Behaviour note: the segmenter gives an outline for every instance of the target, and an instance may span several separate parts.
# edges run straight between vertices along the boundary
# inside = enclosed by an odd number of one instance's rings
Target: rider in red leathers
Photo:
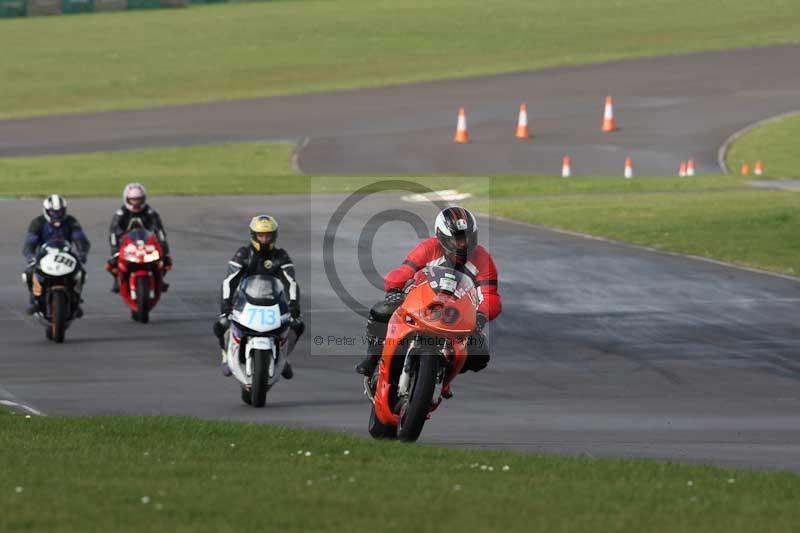
[[[492,257],[485,248],[477,244],[477,222],[472,213],[461,207],[449,207],[440,212],[435,221],[435,236],[422,241],[409,253],[402,265],[388,273],[384,281],[385,299],[372,307],[367,324],[368,352],[366,358],[355,367],[358,373],[368,376],[372,374],[380,358],[390,318],[405,299],[404,287],[417,271],[427,266],[447,266],[466,273],[474,280],[480,299],[478,310],[476,330],[469,339],[468,358],[463,370],[479,371],[486,367],[490,358],[487,342],[482,332],[486,322],[493,320],[501,313],[502,303],[498,288],[498,273]]]

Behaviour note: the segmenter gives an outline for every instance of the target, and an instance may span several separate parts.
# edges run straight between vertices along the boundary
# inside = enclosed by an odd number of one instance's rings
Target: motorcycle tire
[[[413,442],[418,439],[429,413],[432,401],[439,369],[439,358],[437,354],[423,354],[419,354],[419,363],[416,370],[416,376],[407,405],[401,414],[397,429],[397,436],[400,441]]]
[[[253,368],[252,384],[250,392],[252,401],[251,406],[259,408],[265,406],[267,393],[269,389],[269,362],[272,356],[271,351],[261,350],[252,350]]]
[[[52,293],[50,300],[50,336],[53,341],[57,343],[64,343],[66,326],[68,319],[68,306],[67,295],[63,292],[58,290]]]
[[[149,278],[143,276],[138,278],[136,282],[136,301],[137,307],[135,320],[141,323],[145,324],[149,322],[150,301],[149,297],[150,291],[150,282]]]
[[[378,419],[373,404],[370,414],[368,430],[370,435],[375,439],[397,439],[397,426],[388,425],[384,424]]]

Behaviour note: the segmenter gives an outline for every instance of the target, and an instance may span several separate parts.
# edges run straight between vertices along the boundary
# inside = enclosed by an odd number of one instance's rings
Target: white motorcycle
[[[231,324],[225,335],[225,360],[233,376],[240,382],[242,402],[255,407],[265,406],[267,392],[279,381],[288,356],[297,339],[290,329],[292,322],[284,292],[283,283],[278,279],[268,275],[256,275],[242,279],[233,300],[233,309],[230,316]]]
[[[68,243],[52,243],[43,245],[37,253],[36,265],[32,272],[32,279],[28,280],[26,274],[23,274],[23,280],[29,287],[35,297],[37,310],[34,315],[46,328],[46,337],[58,343],[63,343],[66,330],[74,319],[81,300],[80,295],[85,279],[85,272],[79,260]]]

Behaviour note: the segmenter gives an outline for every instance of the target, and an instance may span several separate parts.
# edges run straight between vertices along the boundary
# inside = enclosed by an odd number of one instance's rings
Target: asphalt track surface
[[[421,442],[574,454],[663,457],[723,464],[800,470],[800,281],[482,218],[482,239],[495,255],[501,272],[505,314],[489,329],[494,357],[489,370],[457,379],[456,394],[427,424]],[[45,341],[43,328],[22,314],[27,298],[19,277],[21,239],[29,219],[40,211],[39,200],[0,201],[0,335],[0,399],[24,402],[49,414],[162,413],[329,428],[365,435],[368,407],[352,367],[362,352],[363,318],[344,305],[329,283],[321,254],[324,229],[343,196],[288,196],[244,198],[158,198],[153,201],[166,219],[176,262],[171,289],[145,326],[132,322],[102,268],[107,251],[104,237],[116,200],[73,200],[70,206],[83,222],[95,247],[91,256],[84,317],[70,328],[64,346]],[[592,174],[617,173],[620,159],[632,152],[639,174],[673,172],[676,161],[694,154],[701,171],[716,170],[716,149],[730,133],[756,120],[792,109],[800,94],[800,74],[795,67],[800,47],[788,46],[548,70],[534,73],[309,96],[0,122],[0,155],[18,155],[206,143],[227,140],[312,138],[300,154],[300,167],[309,172],[551,172],[569,143],[579,172],[592,164]],[[244,223],[254,212],[270,211],[282,221],[281,240],[297,263],[309,330],[295,353],[296,379],[276,385],[262,411],[240,404],[236,383],[221,376],[210,325],[216,314],[218,285],[230,256],[241,243]],[[433,206],[403,203],[397,193],[363,200],[349,213],[336,236],[335,263],[347,289],[367,306],[382,295],[359,269],[359,239],[372,216],[397,207],[432,221]],[[376,238],[387,245],[362,250],[382,274],[399,262],[418,237],[405,222],[380,225]],[[508,142],[520,97],[527,98],[536,139],[529,143]],[[603,94],[614,93],[622,130],[610,137],[597,133]],[[454,108],[467,104],[474,143],[466,147],[451,146]]]
[[[670,175],[676,173],[679,162],[693,156],[699,172],[718,172],[717,151],[729,135],[753,122],[800,108],[800,45],[779,46],[622,61],[513,74],[372,89],[138,110],[26,119],[0,122],[0,157],[266,139],[294,141],[308,139],[299,153],[299,167],[309,174],[396,173],[462,173],[466,174],[559,173],[563,154],[572,155],[574,174],[620,175],[625,156],[631,156],[638,175]],[[620,131],[613,134],[600,133],[603,100],[607,93],[614,96]],[[520,102],[527,101],[534,141],[518,142],[513,137]],[[466,106],[472,141],[467,147],[452,144],[458,106]]]
[[[800,336],[800,282],[499,221],[481,220],[482,239],[496,256],[502,277],[505,313],[489,330],[494,358],[488,370],[459,377],[455,384],[456,397],[446,402],[425,427],[421,442],[577,454],[666,457],[731,465],[800,469]],[[116,203],[112,200],[74,200],[70,209],[80,217],[96,247],[91,255],[84,318],[73,325],[63,346],[45,340],[43,328],[23,315],[26,293],[17,276],[20,240],[28,218],[39,210],[38,200],[3,201],[0,211],[1,321],[0,394],[51,414],[122,413],[184,414],[216,419],[282,423],[349,431],[366,436],[368,405],[353,366],[362,350],[363,318],[345,306],[332,289],[322,265],[322,238],[330,215],[345,197],[285,197],[249,198],[159,198],[154,201],[169,225],[176,267],[170,278],[172,286],[146,326],[132,322],[118,297],[109,292],[111,278],[103,271],[105,227]],[[217,348],[209,329],[217,309],[217,286],[232,252],[240,245],[243,223],[253,212],[270,211],[282,221],[280,241],[289,248],[299,271],[309,331],[295,353],[296,379],[280,382],[270,393],[266,409],[257,410],[240,403],[237,384],[219,373]],[[353,207],[336,234],[334,263],[349,292],[367,306],[382,295],[358,267],[359,241],[369,218],[399,207],[430,221],[434,207],[402,203],[396,195],[371,196]],[[392,222],[378,226],[377,240],[395,244],[362,248],[381,273],[398,263],[417,237],[407,223]]]

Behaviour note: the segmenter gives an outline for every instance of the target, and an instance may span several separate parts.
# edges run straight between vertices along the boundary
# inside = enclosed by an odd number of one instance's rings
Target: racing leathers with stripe
[[[261,252],[255,252],[249,245],[238,249],[228,264],[228,270],[226,278],[222,282],[221,310],[221,314],[230,314],[232,307],[232,300],[236,293],[239,283],[243,277],[258,275],[269,275],[281,279],[288,297],[290,309],[299,309],[299,289],[295,276],[295,269],[291,259],[286,251],[280,248],[275,248]]]
[[[470,337],[468,345],[468,357],[463,370],[479,371],[487,366],[490,358],[487,342],[482,330],[485,323],[495,319],[502,312],[502,301],[498,289],[498,272],[491,255],[484,247],[478,245],[464,264],[455,264],[442,248],[436,237],[431,237],[418,244],[407,256],[402,265],[388,273],[384,280],[384,288],[387,293],[386,298],[371,308],[367,326],[367,332],[369,341],[368,356],[376,364],[379,357],[385,340],[389,320],[396,309],[402,304],[404,297],[402,291],[409,280],[421,269],[427,266],[446,266],[463,272],[473,279],[479,296],[478,317],[478,326],[476,332]]]

